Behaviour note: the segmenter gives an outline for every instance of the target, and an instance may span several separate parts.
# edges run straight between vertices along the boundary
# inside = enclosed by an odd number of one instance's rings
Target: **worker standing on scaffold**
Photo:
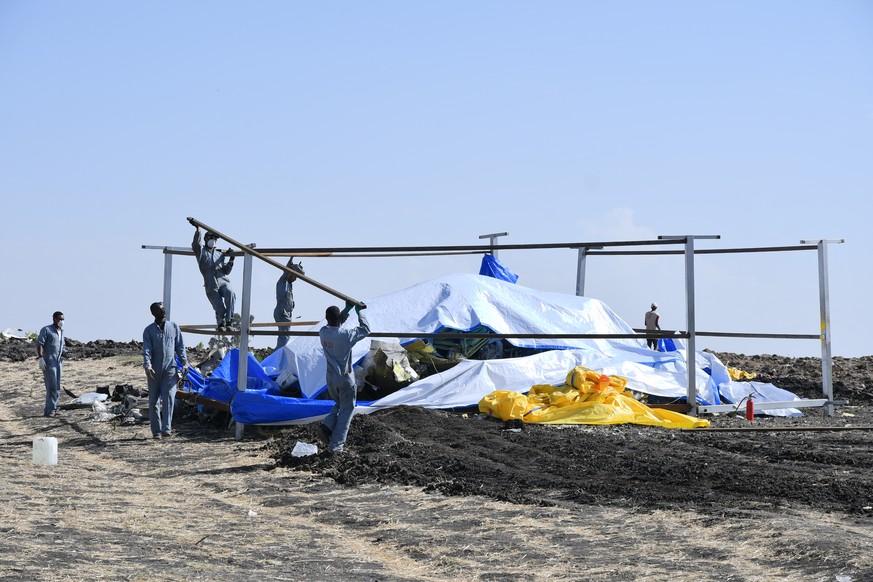
[[[288,273],[283,271],[276,284],[276,306],[274,310],[274,322],[291,322],[294,306],[293,291],[292,287],[293,283],[297,278],[296,274]],[[286,266],[291,269],[305,275],[305,273],[302,267],[302,263],[294,263],[291,256]],[[280,334],[277,338],[276,351],[284,346],[288,343],[289,336]],[[286,331],[290,329],[290,326],[279,326],[279,331]]]
[[[236,296],[230,285],[229,275],[234,265],[234,258],[230,248],[223,252],[215,249],[216,241],[218,237],[210,231],[206,232],[204,239],[205,243],[205,248],[201,246],[201,235],[199,226],[197,225],[192,243],[192,249],[198,262],[199,268],[204,280],[204,286],[206,294],[215,312],[218,331],[224,331],[232,328],[232,320],[234,313]]]

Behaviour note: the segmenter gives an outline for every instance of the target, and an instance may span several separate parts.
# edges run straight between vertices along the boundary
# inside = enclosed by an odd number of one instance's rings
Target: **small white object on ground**
[[[291,452],[292,456],[297,457],[307,456],[317,454],[318,450],[315,444],[306,443],[301,441],[297,441]]]

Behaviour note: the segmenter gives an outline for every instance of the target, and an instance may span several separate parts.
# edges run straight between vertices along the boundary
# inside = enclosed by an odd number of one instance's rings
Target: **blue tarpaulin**
[[[482,260],[479,274],[491,277],[513,283],[518,282],[519,276],[511,271],[496,258],[490,254],[485,254]]]
[[[239,350],[235,348],[229,352],[205,383],[204,387],[199,391],[202,396],[224,402],[230,402],[238,390],[237,386]],[[279,395],[279,385],[267,375],[255,357],[249,352],[247,367],[247,390],[259,390]]]

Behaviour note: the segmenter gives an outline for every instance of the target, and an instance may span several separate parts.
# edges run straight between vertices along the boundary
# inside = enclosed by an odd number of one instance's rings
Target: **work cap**
[[[653,302],[651,305],[652,310],[653,309],[657,309],[658,306],[657,303]]]

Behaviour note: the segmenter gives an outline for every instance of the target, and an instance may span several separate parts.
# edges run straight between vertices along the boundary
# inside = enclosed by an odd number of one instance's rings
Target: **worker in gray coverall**
[[[659,316],[656,312],[658,306],[654,301],[651,305],[651,310],[645,313],[645,330],[660,330],[659,321]],[[649,348],[658,351],[658,336],[647,336],[647,344]]]
[[[200,241],[201,237],[200,228],[196,226],[192,246],[199,268],[204,280],[204,286],[206,294],[215,312],[217,326],[219,331],[231,328],[232,320],[234,314],[236,295],[230,287],[230,281],[228,277],[234,265],[234,259],[231,248],[221,252],[215,249],[217,237],[213,232],[207,232],[204,238],[205,247],[202,247]]]
[[[39,333],[37,343],[37,355],[39,359],[39,366],[43,372],[46,389],[46,396],[44,410],[44,416],[49,417],[58,416],[57,408],[61,386],[62,357],[66,350],[63,332],[64,314],[57,310],[53,315],[53,323],[42,328]]]
[[[276,306],[274,310],[274,322],[291,322],[294,305],[292,283],[298,279],[294,274],[283,272],[277,281],[276,286]],[[302,263],[294,264],[292,256],[286,266],[304,275],[306,275],[302,268]],[[279,335],[277,338],[276,351],[287,344],[289,337],[285,335]],[[286,331],[291,328],[288,326],[279,326],[279,331]]]
[[[347,301],[345,309],[341,312],[337,306],[331,306],[326,311],[327,325],[320,329],[319,334],[326,361],[326,377],[328,393],[335,403],[328,415],[317,428],[318,436],[327,446],[327,452],[331,455],[342,453],[349,429],[356,402],[357,389],[352,370],[351,352],[353,345],[370,334],[369,324],[362,311],[363,307]],[[339,327],[345,322],[353,306],[358,316],[359,325],[352,329],[343,329]]]
[[[143,366],[147,376],[149,404],[150,427],[154,438],[159,440],[163,436],[168,437],[172,435],[172,420],[177,384],[179,377],[176,362],[177,356],[182,365],[182,378],[187,374],[188,366],[186,351],[180,329],[176,323],[167,320],[162,302],[151,303],[150,310],[156,320],[143,330]]]

